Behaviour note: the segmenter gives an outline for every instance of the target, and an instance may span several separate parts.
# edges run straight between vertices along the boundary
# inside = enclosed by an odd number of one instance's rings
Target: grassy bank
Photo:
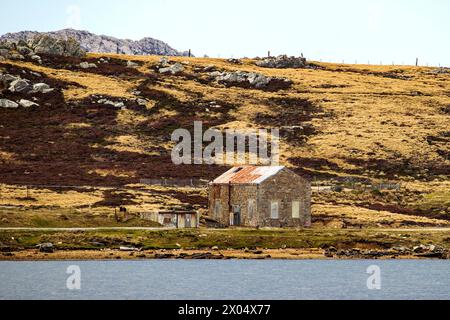
[[[34,249],[39,243],[52,242],[57,250],[84,250],[117,249],[121,246],[128,246],[148,250],[171,249],[184,249],[191,250],[217,248],[222,249],[254,249],[258,248],[273,249],[321,249],[331,247],[342,249],[358,248],[363,249],[387,249],[400,246],[409,247],[432,244],[448,249],[450,248],[450,234],[449,229],[358,229],[352,230],[314,228],[309,230],[275,229],[204,229],[182,230],[131,230],[61,231],[0,231],[0,238],[1,245],[4,251],[8,248],[13,251],[15,250]]]

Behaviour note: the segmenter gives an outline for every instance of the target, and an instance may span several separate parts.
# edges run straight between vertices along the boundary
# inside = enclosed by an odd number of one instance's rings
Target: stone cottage
[[[311,223],[311,186],[309,181],[283,166],[239,166],[231,169],[211,182],[209,186],[209,216],[224,225],[261,227],[265,226],[276,227],[309,227]]]

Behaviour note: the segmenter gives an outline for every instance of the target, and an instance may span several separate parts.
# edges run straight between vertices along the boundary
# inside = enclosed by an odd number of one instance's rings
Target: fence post
[[[416,66],[418,66],[418,58],[416,58]]]

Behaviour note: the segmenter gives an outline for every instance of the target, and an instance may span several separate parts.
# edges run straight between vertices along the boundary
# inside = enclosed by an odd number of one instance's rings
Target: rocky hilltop
[[[111,53],[118,54],[141,55],[155,55],[178,56],[183,56],[187,55],[187,52],[181,52],[174,49],[162,41],[147,37],[137,41],[126,39],[120,39],[103,35],[98,35],[85,31],[70,29],[66,29],[58,31],[42,33],[34,31],[23,31],[15,33],[8,33],[0,37],[0,40],[8,40],[17,42],[21,40],[28,41],[40,35],[48,35],[57,39],[63,40],[74,39],[80,43],[82,49],[88,52],[97,53]]]

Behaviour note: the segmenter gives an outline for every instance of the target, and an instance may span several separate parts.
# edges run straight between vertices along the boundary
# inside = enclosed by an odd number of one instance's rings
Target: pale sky
[[[295,55],[303,54],[310,60],[353,63],[390,64],[414,64],[417,56],[421,65],[441,65],[450,66],[450,0],[322,0],[310,1],[290,0],[128,0],[34,0],[20,1],[0,0],[0,34],[25,30],[53,31],[69,27],[120,38],[139,39],[147,36],[162,40],[178,50],[191,49],[196,56],[208,55],[212,57],[246,57],[265,56],[270,49],[272,55],[284,54]]]

